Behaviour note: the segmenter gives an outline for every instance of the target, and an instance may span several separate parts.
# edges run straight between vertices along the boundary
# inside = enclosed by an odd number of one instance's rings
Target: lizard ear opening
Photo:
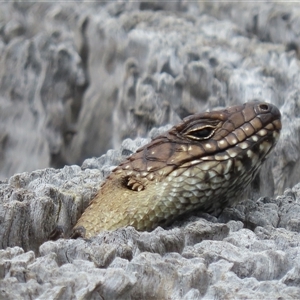
[[[216,128],[210,125],[207,125],[202,127],[196,128],[194,128],[186,132],[185,135],[186,137],[191,139],[194,140],[202,140],[209,139],[214,133]]]
[[[135,191],[139,192],[145,189],[145,184],[143,183],[143,179],[139,179],[133,176],[127,176],[123,182],[123,185],[127,188],[133,191]]]

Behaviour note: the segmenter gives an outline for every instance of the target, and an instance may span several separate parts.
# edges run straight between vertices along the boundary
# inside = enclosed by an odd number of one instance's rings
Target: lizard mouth
[[[266,126],[250,136],[243,140],[223,150],[213,154],[214,155],[203,156],[202,160],[212,160],[220,161],[241,156],[246,157],[253,160],[253,163],[256,163],[255,155],[262,159],[266,157],[270,153],[271,149],[275,146],[279,138],[280,134],[281,124],[279,120],[275,120]]]

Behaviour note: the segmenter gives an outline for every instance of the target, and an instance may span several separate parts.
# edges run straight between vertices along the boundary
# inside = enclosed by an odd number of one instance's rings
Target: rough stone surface
[[[0,18],[0,48],[1,52],[0,67],[0,129],[0,177],[5,178],[19,172],[30,171],[47,167],[62,167],[66,164],[80,164],[87,158],[100,155],[112,147],[118,148],[125,138],[145,137],[152,127],[177,122],[188,114],[215,107],[239,103],[258,97],[276,104],[282,109],[284,128],[276,157],[280,157],[274,177],[271,172],[275,159],[266,165],[252,192],[254,198],[262,194],[271,196],[276,186],[276,193],[282,193],[286,187],[291,187],[299,181],[298,133],[299,73],[299,39],[298,28],[300,9],[281,3],[235,3],[183,2],[133,2],[83,3],[78,1],[73,3],[3,3]],[[290,151],[286,151],[286,144],[290,145]]]
[[[299,216],[300,184],[286,190],[283,195],[276,197],[261,197],[257,201],[249,200],[240,201],[235,207],[226,209],[218,219],[209,215],[199,212],[188,219],[175,222],[171,227],[164,229],[159,227],[151,232],[138,232],[132,227],[124,228],[111,232],[104,232],[89,240],[60,239],[56,241],[47,241],[52,230],[58,225],[62,227],[67,235],[84,208],[93,197],[101,182],[109,172],[113,164],[122,160],[122,153],[131,153],[146,140],[134,140],[126,139],[119,150],[111,150],[103,157],[86,160],[82,167],[72,166],[61,169],[48,169],[14,175],[6,182],[1,184],[1,222],[0,279],[1,299],[44,299],[55,298],[72,299],[76,298],[89,299],[165,299],[258,298],[273,298],[296,299],[300,291],[299,283],[300,273],[300,220]],[[157,130],[150,134],[158,134]]]
[[[298,299],[300,292],[300,197],[299,150],[300,146],[299,37],[300,10],[297,6],[281,3],[184,2],[180,1],[127,2],[113,1],[96,3],[72,2],[30,3],[11,2],[0,5],[0,175],[2,179],[0,185],[0,299],[281,299]],[[277,105],[282,111],[283,130],[278,145],[251,187],[249,194],[234,207],[225,209],[219,219],[197,211],[190,219],[179,220],[168,228],[158,228],[151,232],[139,232],[130,227],[103,233],[89,240],[50,239],[53,230],[59,226],[66,236],[97,191],[101,183],[113,168],[138,148],[188,114],[202,110],[244,102],[253,98],[261,98]],[[105,155],[98,157],[112,147]]]

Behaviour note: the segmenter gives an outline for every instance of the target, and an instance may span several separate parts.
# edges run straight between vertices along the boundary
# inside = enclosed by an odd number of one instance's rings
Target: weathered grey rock
[[[1,239],[4,250],[0,250],[1,297],[5,299],[38,297],[42,299],[57,297],[71,300],[74,296],[90,299],[151,299],[208,299],[225,295],[229,297],[282,297],[293,299],[300,292],[298,279],[299,271],[300,240],[297,211],[300,194],[299,184],[276,198],[261,198],[257,202],[250,200],[240,202],[235,208],[228,209],[218,219],[202,213],[187,220],[178,221],[167,229],[158,228],[151,232],[138,232],[131,227],[103,233],[89,240],[77,240],[63,239],[45,242],[53,228],[58,225],[63,226],[67,235],[83,209],[87,205],[110,168],[112,163],[120,160],[123,152],[134,151],[135,141],[125,140],[120,150],[112,150],[100,159],[89,160],[84,169],[74,166],[59,170],[49,169],[16,175],[10,178],[8,182],[2,183],[1,191],[4,201],[0,210],[4,219]],[[21,248],[5,248],[18,245],[30,251],[26,252]],[[255,229],[251,231],[243,226]],[[136,144],[142,142],[137,138]],[[8,223],[13,219],[15,223]]]
[[[286,4],[260,3],[234,5],[230,3],[184,3],[177,1],[170,3],[115,2],[95,4],[77,3],[28,4],[24,3],[3,4],[2,9],[0,96],[2,102],[0,143],[1,147],[0,173],[2,177],[22,171],[28,171],[49,166],[57,167],[65,164],[81,163],[85,157],[98,156],[113,145],[118,148],[125,137],[145,137],[152,127],[175,122],[188,114],[209,108],[243,102],[258,97],[282,106],[284,115],[297,114],[296,106],[291,107],[291,103],[296,100],[299,86],[298,43],[297,25],[300,11]],[[276,186],[276,193],[283,193],[285,187],[292,187],[299,179],[297,163],[299,159],[290,151],[278,165],[274,177],[272,173],[273,163],[267,163],[250,197],[271,196]],[[297,122],[290,123],[284,116],[283,121],[297,131]],[[292,133],[283,133],[282,146]],[[283,146],[278,148],[278,158],[284,150]],[[296,139],[291,147],[297,149]],[[281,172],[282,168],[289,168],[288,172]]]
[[[0,66],[1,144],[0,175],[2,178],[17,172],[28,171],[51,166],[60,166],[66,161],[65,150],[69,139],[74,133],[74,117],[78,111],[86,80],[81,60],[70,32],[63,27],[58,31],[56,25],[49,26],[51,13],[44,8],[54,8],[48,5],[42,6],[27,5],[21,3],[14,6],[8,3],[2,6],[1,54]],[[37,10],[43,15],[41,20]],[[37,32],[37,23],[41,30]],[[28,17],[24,17],[24,12]]]
[[[279,157],[278,162],[275,168],[277,176],[276,179],[276,184],[278,187],[278,191],[282,193],[286,187],[291,187],[299,182],[299,153],[300,141],[299,137],[300,129],[300,122],[299,118],[300,112],[300,94],[298,90],[294,90],[289,93],[285,102],[281,109],[282,113],[282,118],[283,124],[286,124],[282,131],[280,140],[276,149],[276,157]]]
[[[10,248],[0,251],[1,292],[3,296],[13,300],[12,295],[19,295],[23,293],[28,297],[39,297],[43,298],[57,296],[69,299],[74,295],[93,299],[101,296],[105,299],[122,299],[126,298],[139,299],[163,299],[167,298],[178,299],[184,298],[205,299],[222,295],[242,297],[248,293],[248,297],[267,296],[293,298],[300,292],[298,280],[299,276],[298,260],[300,253],[300,242],[299,233],[288,234],[288,231],[270,226],[265,227],[263,235],[256,230],[257,234],[247,229],[240,229],[240,225],[232,220],[228,226],[236,229],[227,232],[226,237],[218,241],[211,239],[199,241],[198,236],[190,236],[185,243],[183,238],[191,225],[202,227],[217,228],[221,225],[201,220],[167,231],[160,228],[150,233],[140,233],[131,228],[121,229],[111,233],[104,233],[90,240],[75,240],[61,239],[55,242],[47,242],[41,245],[38,257],[31,251],[25,253],[20,247]],[[180,246],[172,247],[181,240]]]
[[[0,299],[186,299],[239,298],[252,299],[270,298],[298,299],[300,292],[300,223],[299,124],[299,8],[283,3],[274,3],[184,2],[113,2],[103,3],[4,3],[0,8],[0,176],[10,178],[0,182]],[[158,228],[151,232],[138,232],[132,227],[102,233],[91,239],[48,241],[53,229],[59,225],[67,236],[109,172],[127,156],[188,114],[202,110],[244,102],[253,98],[261,98],[279,106],[282,113],[283,129],[279,143],[245,197],[234,207],[228,208],[217,218],[201,212],[194,212],[193,216],[176,222],[168,228]],[[46,168],[62,166],[67,163],[81,163],[87,156],[81,167],[73,165],[58,169]],[[114,145],[115,149],[99,156]]]

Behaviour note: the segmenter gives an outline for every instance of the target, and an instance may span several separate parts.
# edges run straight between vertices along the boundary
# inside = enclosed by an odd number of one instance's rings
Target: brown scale
[[[157,226],[167,224],[174,220],[179,216],[194,209],[199,209],[210,213],[217,214],[226,206],[232,204],[254,177],[263,161],[277,141],[281,127],[279,110],[272,104],[256,101],[252,101],[242,105],[234,106],[221,110],[196,114],[188,117],[165,133],[157,137],[128,158],[115,169],[106,180],[93,200],[83,214],[74,228],[73,236],[80,236],[90,237],[104,230],[112,230],[125,226],[133,226],[138,230],[151,230]],[[253,163],[256,154],[259,161]]]

